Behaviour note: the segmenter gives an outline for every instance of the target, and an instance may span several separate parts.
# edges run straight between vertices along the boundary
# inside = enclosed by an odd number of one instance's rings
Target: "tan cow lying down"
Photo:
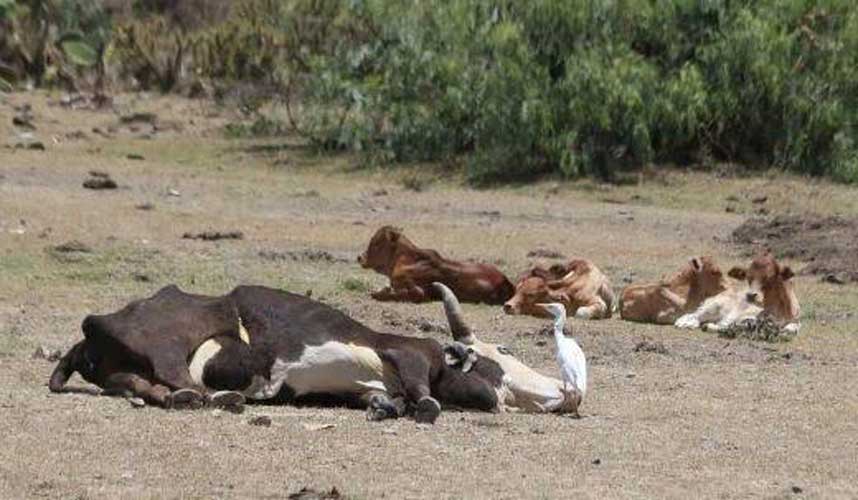
[[[708,298],[717,295],[728,288],[727,279],[711,256],[693,257],[682,270],[672,277],[657,283],[631,285],[622,290],[619,307],[621,317],[626,320],[662,324],[672,324],[683,314],[694,310]]]
[[[440,298],[436,290],[431,286],[433,282],[439,282],[450,288],[459,300],[464,302],[483,303],[498,305],[503,303],[513,295],[514,287],[504,274],[492,265],[472,262],[458,262],[444,258],[437,251],[419,248],[407,238],[397,229],[390,226],[384,226],[378,230],[372,238],[366,251],[357,258],[362,267],[372,269],[390,278],[390,286],[371,294],[377,300],[419,302]]]
[[[728,272],[731,277],[747,282],[730,288],[719,294],[706,300],[693,312],[680,317],[674,325],[681,328],[697,328],[701,326],[706,330],[722,331],[735,324],[763,319],[769,319],[781,327],[784,332],[795,334],[800,330],[799,318],[800,308],[792,279],[793,273],[790,267],[779,264],[769,252],[754,259],[748,268],[735,267]]]
[[[515,295],[504,304],[505,314],[515,315],[519,314],[543,317],[551,317],[539,303],[559,302],[564,305],[568,314],[581,319],[596,319],[609,318],[612,314],[615,298],[609,280],[595,264],[585,259],[574,259],[564,265],[555,265],[547,269],[537,266],[520,276],[515,289]]]

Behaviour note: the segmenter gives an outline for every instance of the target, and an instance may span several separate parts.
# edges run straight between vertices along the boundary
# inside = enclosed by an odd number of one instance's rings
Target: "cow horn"
[[[454,293],[446,286],[438,282],[434,282],[433,286],[440,294],[443,302],[446,315],[450,329],[454,339],[465,344],[471,344],[474,339],[473,333],[465,322],[461,310],[460,304]]]

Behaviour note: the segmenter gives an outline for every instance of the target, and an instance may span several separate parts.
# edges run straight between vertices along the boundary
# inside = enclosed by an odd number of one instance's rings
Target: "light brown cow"
[[[612,314],[615,298],[609,280],[595,264],[588,260],[575,258],[564,265],[555,265],[547,269],[537,266],[520,276],[516,286],[515,295],[504,304],[504,313],[514,315],[519,314],[543,317],[551,317],[539,303],[559,302],[564,305],[568,314],[581,319],[596,319],[609,318]]]
[[[708,256],[693,257],[682,270],[672,277],[657,283],[631,285],[622,290],[619,307],[620,316],[626,320],[662,324],[672,324],[684,313],[695,310],[705,300],[726,290],[728,286],[727,280],[713,258]]]
[[[792,280],[793,274],[791,267],[779,264],[770,252],[765,252],[754,259],[748,268],[735,267],[730,270],[729,276],[748,283],[740,286],[732,287],[717,295],[706,300],[694,311],[679,318],[674,325],[683,328],[696,328],[702,326],[707,330],[720,331],[738,323],[766,318],[778,325],[786,332],[796,334],[800,328],[799,318],[800,308]]]
[[[439,282],[449,287],[461,301],[499,305],[511,297],[514,291],[512,283],[495,267],[488,264],[469,262],[458,262],[444,258],[437,251],[419,248],[402,234],[401,230],[388,226],[384,226],[378,230],[372,238],[366,251],[357,258],[362,267],[371,269],[390,278],[390,286],[371,294],[374,299],[385,301],[398,301],[421,302],[440,298],[437,291],[431,286],[433,282]]]

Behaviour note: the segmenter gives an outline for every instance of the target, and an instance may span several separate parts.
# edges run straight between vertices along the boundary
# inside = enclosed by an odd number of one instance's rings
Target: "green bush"
[[[395,162],[463,160],[470,180],[479,183],[525,179],[552,172],[565,176],[594,175],[609,180],[622,170],[638,168],[651,162],[689,163],[704,158],[745,162],[749,167],[775,167],[815,175],[828,175],[844,181],[858,181],[856,114],[858,107],[858,6],[847,0],[730,1],[726,0],[536,0],[518,3],[483,0],[428,0],[417,2],[358,0],[343,4],[331,19],[350,19],[348,32],[329,31],[335,41],[309,54],[302,101],[305,130],[320,146],[352,149]]]

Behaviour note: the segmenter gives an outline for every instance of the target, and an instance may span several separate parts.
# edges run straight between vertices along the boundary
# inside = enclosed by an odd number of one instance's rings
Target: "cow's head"
[[[717,295],[727,289],[727,280],[719,266],[712,257],[708,256],[692,257],[687,266],[680,275],[689,287],[689,300],[701,302],[707,298]]]
[[[383,226],[377,230],[371,239],[365,252],[357,257],[358,262],[363,268],[372,269],[380,273],[388,274],[396,252],[403,242],[408,242],[400,230],[391,226]]]
[[[555,265],[547,269],[537,266],[519,276],[513,297],[508,300],[503,306],[504,313],[511,315],[528,315],[544,317],[550,316],[543,307],[538,306],[539,303],[551,303],[568,301],[563,292],[564,282],[562,278],[571,272],[576,272],[576,269],[567,270],[567,266]]]
[[[496,390],[500,408],[512,407],[531,412],[547,412],[576,413],[582,399],[583,395],[573,388],[565,390],[563,381],[540,374],[517,359],[511,351],[503,345],[486,343],[479,340],[464,320],[458,300],[449,288],[439,283],[433,283],[442,298],[450,329],[456,345],[464,349],[463,353],[447,359],[451,362],[461,358],[464,367],[465,359],[474,359],[473,371],[483,362],[481,370],[498,369],[492,380],[499,375],[502,383]],[[452,349],[445,351],[451,355]],[[546,314],[544,308],[539,308]]]
[[[779,264],[769,251],[758,256],[753,260],[748,268],[734,267],[728,272],[729,276],[740,280],[747,281],[749,288],[746,294],[746,300],[752,303],[762,304],[764,310],[778,320],[793,320],[798,318],[800,310],[798,300],[795,294],[792,278],[794,274],[790,267]]]

